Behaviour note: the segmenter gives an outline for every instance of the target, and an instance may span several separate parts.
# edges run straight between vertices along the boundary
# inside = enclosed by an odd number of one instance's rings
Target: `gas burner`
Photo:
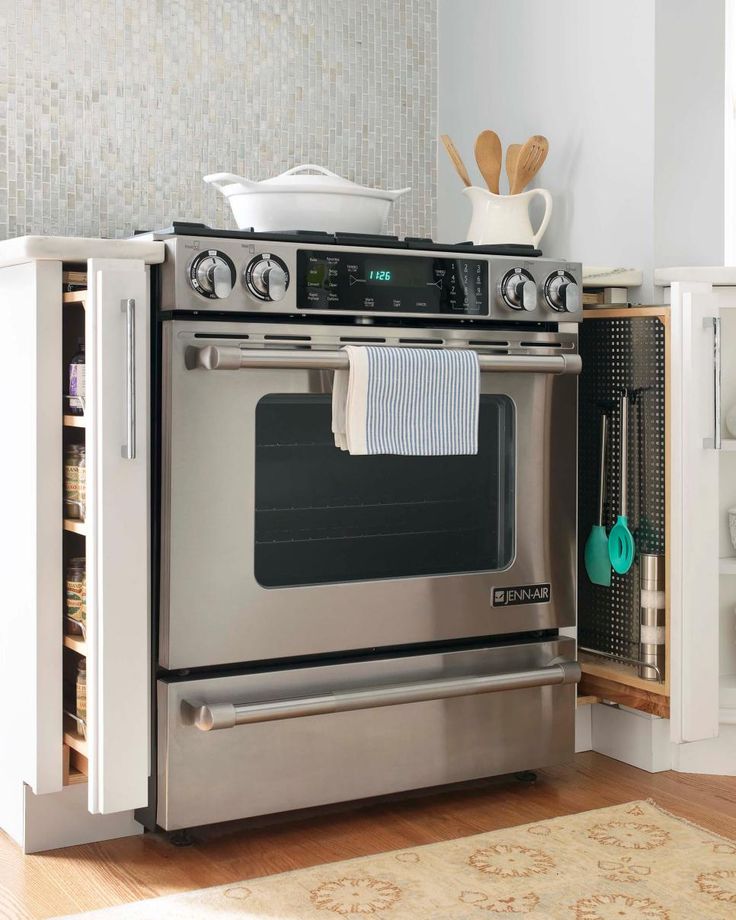
[[[514,244],[475,245],[468,241],[456,243],[438,243],[429,238],[407,237],[403,239],[393,235],[349,233],[329,233],[322,231],[299,230],[289,231],[255,231],[251,228],[242,230],[221,230],[212,228],[202,223],[175,221],[170,227],[153,232],[156,238],[175,236],[215,237],[223,239],[247,239],[280,242],[369,247],[385,249],[402,249],[449,252],[454,251],[490,255],[513,256],[524,258],[534,258],[542,256],[542,252],[530,245]]]

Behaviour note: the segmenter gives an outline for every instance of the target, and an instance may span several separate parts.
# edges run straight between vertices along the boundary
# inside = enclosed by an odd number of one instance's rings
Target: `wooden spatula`
[[[526,141],[519,152],[511,190],[511,194],[519,194],[535,176],[545,161],[548,151],[548,141],[544,136],[534,135]]]
[[[501,141],[495,131],[485,130],[478,135],[475,145],[475,154],[476,162],[489,190],[495,194],[499,195],[499,182],[503,158]]]
[[[515,171],[518,160],[518,156],[521,149],[522,144],[512,144],[507,148],[505,161],[506,167],[506,171],[510,192],[513,185]]]
[[[470,187],[472,183],[463,161],[452,140],[449,135],[443,134],[441,139],[450,158],[457,172],[466,187]]]

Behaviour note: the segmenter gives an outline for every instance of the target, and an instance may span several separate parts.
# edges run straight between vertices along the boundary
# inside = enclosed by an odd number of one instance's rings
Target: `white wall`
[[[725,0],[656,0],[656,83],[654,219],[654,253],[656,265],[722,265],[724,260],[725,174]]]
[[[650,280],[655,264],[723,264],[723,88],[724,0],[504,0],[439,0],[439,130],[452,136],[469,165],[473,167],[473,141],[481,128],[495,128],[505,146],[539,132],[550,139],[550,153],[536,184],[551,189],[556,209],[542,246],[546,255],[578,259],[589,265],[641,266]],[[445,240],[465,238],[470,210],[444,151],[439,151],[438,186],[438,238]],[[654,293],[649,280],[639,299],[649,301]]]

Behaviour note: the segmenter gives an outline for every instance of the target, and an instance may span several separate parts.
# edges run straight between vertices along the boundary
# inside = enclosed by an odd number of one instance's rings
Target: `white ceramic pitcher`
[[[546,190],[537,188],[515,195],[497,195],[484,188],[472,186],[463,189],[463,193],[470,199],[473,211],[466,239],[477,245],[483,245],[507,243],[532,245],[536,248],[548,225],[551,216],[553,203],[551,194]],[[532,227],[529,212],[530,203],[535,196],[539,196],[545,201],[545,210],[540,224],[535,233]]]

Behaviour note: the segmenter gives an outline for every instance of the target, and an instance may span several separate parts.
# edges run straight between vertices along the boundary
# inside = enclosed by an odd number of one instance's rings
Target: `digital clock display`
[[[377,255],[365,251],[322,250],[299,250],[297,257],[297,307],[302,309],[323,311],[327,310],[408,314],[458,314],[466,316],[487,316],[489,312],[488,291],[488,269],[486,261],[461,256],[456,258],[402,253]]]

